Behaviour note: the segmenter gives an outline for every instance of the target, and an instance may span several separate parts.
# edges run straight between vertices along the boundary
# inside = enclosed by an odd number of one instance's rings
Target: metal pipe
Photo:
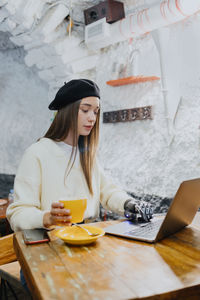
[[[140,35],[154,30],[177,22],[183,20],[187,18],[195,13],[200,10],[200,0],[163,0],[159,5],[157,4],[151,7],[142,10],[135,14],[130,14],[125,18],[119,21],[112,24],[107,24],[109,32],[108,36],[103,36],[97,40],[92,40],[87,42],[87,43],[91,49],[98,49],[127,39],[136,37]],[[92,25],[91,24],[85,27]]]

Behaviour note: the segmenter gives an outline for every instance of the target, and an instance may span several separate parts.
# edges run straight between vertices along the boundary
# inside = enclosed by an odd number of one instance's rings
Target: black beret
[[[98,86],[93,81],[86,79],[74,79],[64,84],[58,91],[53,101],[50,103],[49,108],[51,110],[58,110],[68,105],[69,104],[82,99],[88,97],[92,96],[100,98],[100,91]]]

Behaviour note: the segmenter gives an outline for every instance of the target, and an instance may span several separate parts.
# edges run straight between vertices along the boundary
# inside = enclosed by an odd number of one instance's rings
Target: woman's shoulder
[[[46,154],[44,155],[52,153],[55,154],[60,154],[60,150],[59,148],[54,141],[48,138],[40,138],[40,139],[31,145],[26,149],[25,154],[33,155],[36,156],[44,154]]]

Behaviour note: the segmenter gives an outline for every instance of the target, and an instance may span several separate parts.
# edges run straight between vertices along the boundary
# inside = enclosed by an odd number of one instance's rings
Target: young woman
[[[51,104],[49,105],[49,109],[58,111],[50,127],[44,137],[31,146],[26,150],[16,175],[14,186],[14,202],[7,208],[7,217],[14,231],[25,229],[48,227],[57,223],[61,224],[70,225],[71,216],[70,211],[63,208],[63,204],[58,202],[60,199],[74,199],[87,198],[87,206],[84,218],[91,220],[99,216],[99,200],[102,206],[119,214],[123,215],[126,209],[126,217],[134,216],[138,210],[133,199],[129,199],[129,196],[106,178],[97,161],[96,154],[98,144],[99,130],[100,102],[100,94],[98,86],[90,80],[84,79],[78,79],[70,81],[60,88]],[[140,211],[143,218],[148,221],[151,217],[148,206]]]

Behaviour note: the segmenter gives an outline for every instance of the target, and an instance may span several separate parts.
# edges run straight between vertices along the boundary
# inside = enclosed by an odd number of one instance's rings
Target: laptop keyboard
[[[145,223],[142,224],[138,227],[133,230],[127,232],[125,233],[134,237],[138,237],[145,238],[155,237],[158,232],[159,229],[161,224],[163,221],[163,219],[158,220],[153,222]]]

